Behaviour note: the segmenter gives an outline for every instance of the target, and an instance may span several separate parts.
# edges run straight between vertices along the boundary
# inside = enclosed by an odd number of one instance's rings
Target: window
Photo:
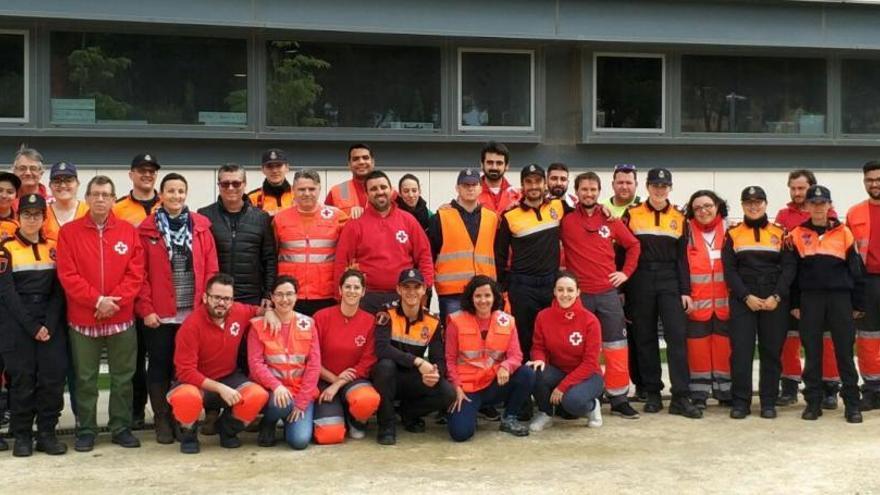
[[[54,32],[51,36],[51,121],[56,124],[169,125],[178,124],[224,126],[245,126],[247,122],[247,48],[245,40],[188,37],[94,33]]]
[[[534,130],[534,52],[526,50],[488,50],[460,49],[459,54],[459,98],[458,105],[459,125],[461,129],[474,128],[489,130]]]
[[[820,59],[796,58],[707,56],[682,56],[681,83],[682,132],[799,134],[804,135],[820,135],[826,132],[827,81],[825,60]]]
[[[880,134],[880,60],[843,60],[841,65],[842,103],[842,133],[847,134]]]
[[[27,50],[27,32],[0,31],[0,96],[0,121],[13,122],[28,121],[28,115]]]
[[[439,129],[441,125],[441,50],[435,47],[362,45],[338,43],[318,43],[291,41],[271,41],[267,43],[268,57],[267,100],[267,124],[271,126],[409,129]]]
[[[594,59],[594,131],[631,131],[664,132],[664,59],[662,55],[617,54],[595,54]]]

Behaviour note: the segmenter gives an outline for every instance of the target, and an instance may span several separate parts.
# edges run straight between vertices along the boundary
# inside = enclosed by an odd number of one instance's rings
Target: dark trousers
[[[180,324],[162,324],[156,328],[145,328],[144,333],[145,341],[149,356],[149,366],[147,372],[147,380],[150,385],[154,385],[161,384],[167,387],[174,377],[174,367],[173,360],[175,345],[175,337]]]
[[[729,300],[730,311],[729,332],[731,351],[731,373],[732,383],[731,394],[734,407],[748,408],[752,402],[753,382],[753,362],[756,340],[759,354],[759,394],[762,407],[775,407],[782,369],[781,354],[787,333],[789,309],[787,300],[782,300],[774,311],[752,311],[740,300],[732,296]],[[754,294],[761,298],[767,296],[756,291]]]
[[[148,393],[147,388],[147,382],[146,361],[147,351],[146,332],[151,330],[144,325],[142,319],[137,319],[136,323],[137,339],[137,351],[135,371],[132,381],[133,394],[132,401],[132,417],[135,419],[143,419],[145,406],[147,402]]]
[[[496,380],[484,389],[466,394],[468,400],[462,402],[460,411],[454,411],[448,415],[448,430],[452,439],[459,442],[467,440],[473,436],[476,430],[477,414],[482,406],[494,405],[505,402],[504,417],[516,417],[528,399],[535,382],[535,374],[531,367],[521,366],[511,375],[510,380],[503,386],[499,386]]]
[[[392,359],[381,359],[374,366],[372,372],[372,384],[381,396],[381,402],[377,414],[378,423],[380,428],[389,428],[394,426],[396,417],[394,407],[395,400],[400,400],[400,415],[404,420],[419,418],[427,414],[440,410],[445,411],[456,398],[456,392],[452,385],[442,377],[439,382],[432,387],[428,387],[422,382],[421,373],[415,368],[408,368],[400,367]]]
[[[311,300],[298,299],[295,306],[295,311],[308,316],[313,316],[318,311],[335,305],[336,301],[333,299],[309,299]]]
[[[809,406],[818,407],[824,396],[822,379],[823,341],[823,328],[830,331],[835,350],[835,355],[842,384],[841,395],[847,407],[857,408],[860,397],[858,386],[858,378],[853,359],[853,348],[855,340],[852,312],[851,295],[849,291],[805,291],[801,292],[799,330],[805,353],[805,363],[803,377],[805,385],[804,396]]]
[[[669,268],[653,270],[640,266],[628,283],[627,298],[632,309],[631,315],[639,371],[643,389],[649,394],[659,394],[663,387],[662,374],[658,336],[658,317],[662,320],[672,394],[677,397],[687,397],[689,393],[689,371],[687,357],[686,331],[687,323],[686,316],[682,306],[676,270]]]
[[[523,353],[524,361],[529,361],[536,316],[542,310],[550,306],[553,299],[553,290],[555,274],[537,277],[515,274],[511,274],[508,292],[511,310],[516,321],[520,345]]]
[[[595,402],[603,393],[604,383],[601,374],[596,373],[584,380],[571,386],[564,394],[560,406],[571,415],[578,417],[585,417],[595,406]],[[550,397],[553,391],[566,376],[562,370],[548,364],[543,371],[537,371],[535,380],[534,395],[540,411],[552,416],[554,407],[550,402]]]
[[[18,336],[14,350],[2,353],[10,383],[10,433],[17,437],[31,435],[35,417],[39,432],[54,432],[59,417],[64,405],[64,386],[68,362],[65,330],[61,329],[55,332],[47,342],[39,342],[27,336]]]

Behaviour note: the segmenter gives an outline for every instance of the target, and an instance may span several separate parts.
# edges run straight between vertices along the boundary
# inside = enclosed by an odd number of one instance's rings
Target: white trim
[[[23,66],[23,82],[24,86],[23,99],[23,117],[19,118],[11,117],[0,117],[0,123],[29,123],[30,97],[30,34],[28,30],[10,30],[0,29],[0,34],[22,35],[24,41]]]
[[[483,48],[459,48],[457,59],[457,76],[456,129],[459,131],[471,131],[475,130],[484,131],[511,131],[534,132],[535,126],[535,50],[525,49],[505,49]],[[462,88],[462,53],[494,53],[517,54],[528,54],[530,58],[530,117],[528,126],[486,126],[462,125],[462,101],[463,97]]]
[[[592,132],[613,133],[640,133],[663,134],[666,132],[666,122],[667,118],[666,99],[667,84],[666,77],[666,55],[654,53],[637,53],[593,52],[592,89],[592,107],[591,126]],[[597,120],[598,104],[597,85],[598,71],[597,60],[599,57],[634,58],[659,58],[661,61],[661,128],[620,128],[598,127]]]

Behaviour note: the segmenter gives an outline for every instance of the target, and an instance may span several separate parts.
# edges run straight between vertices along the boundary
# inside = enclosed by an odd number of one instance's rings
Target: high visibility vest
[[[140,225],[149,215],[156,212],[161,205],[161,203],[158,198],[158,193],[155,193],[156,200],[148,213],[141,203],[133,199],[131,194],[117,200],[112,209],[113,215],[120,219],[125,221],[136,227]]]
[[[729,230],[727,235],[731,238],[733,250],[737,254],[747,252],[759,252],[780,253],[782,249],[785,231],[782,226],[774,223],[769,223],[758,231],[757,240],[754,229],[744,223],[740,223]]]
[[[390,320],[391,340],[405,346],[427,347],[440,325],[439,318],[433,315],[426,310],[422,311],[423,318],[419,321],[413,322],[409,322],[405,314],[399,308],[387,311]]]
[[[792,243],[797,250],[799,255],[803,258],[811,256],[822,255],[830,256],[845,260],[847,251],[854,243],[854,237],[851,231],[844,224],[840,224],[826,231],[824,235],[820,236],[813,230],[800,226],[796,227],[790,234]]]
[[[627,211],[629,218],[628,226],[635,236],[650,235],[668,237],[676,239],[680,238],[684,232],[685,216],[671,204],[663,211],[657,211],[650,208],[646,202],[630,207]]]
[[[694,309],[688,316],[690,320],[701,322],[709,321],[714,314],[719,320],[725,321],[729,318],[728,295],[728,289],[724,279],[724,272],[720,254],[724,239],[726,222],[722,221],[715,226],[713,243],[711,249],[719,255],[713,262],[710,257],[710,252],[697,222],[691,219],[690,224],[688,244],[686,249],[690,272],[691,293]]]
[[[866,200],[851,207],[847,213],[846,218],[846,224],[853,234],[856,247],[864,263],[866,263],[871,232],[870,231],[870,213],[869,202]]]
[[[48,239],[57,240],[61,226],[51,205],[49,205],[46,210],[46,220],[43,227],[43,234]],[[70,220],[71,221],[81,218],[87,214],[89,209],[87,203],[84,201],[79,201],[77,205],[76,210],[73,216]]]
[[[303,300],[330,299],[336,295],[336,284],[333,277],[336,246],[341,229],[339,219],[342,212],[336,208],[324,205],[320,207],[311,223],[304,223],[300,212],[295,207],[284,210],[275,217],[273,223],[278,246],[278,275],[293,275],[300,283],[298,297]]]
[[[335,185],[329,191],[328,196],[333,199],[329,202],[347,214],[350,214],[351,208],[359,206],[361,207],[365,206],[360,203],[353,179],[351,179]]]
[[[513,332],[514,326],[514,317],[502,311],[496,311],[491,315],[489,328],[485,341],[481,335],[479,325],[475,316],[464,311],[458,311],[449,316],[455,324],[458,330],[458,351],[457,366],[460,382],[463,390],[468,393],[481,390],[489,386],[496,378],[498,368],[505,358],[507,349],[511,338],[517,338]]]
[[[264,359],[272,374],[294,395],[299,392],[313,338],[316,338],[314,322],[310,317],[297,313],[295,319],[291,321],[291,327],[286,341],[282,339],[280,332],[274,336],[266,326],[263,318],[254,319],[251,323],[251,331],[255,331],[264,347]]]
[[[56,277],[56,244],[54,240],[42,239],[36,244],[21,240],[18,236],[14,236],[0,244],[0,249],[5,250],[9,257],[7,266],[0,267],[0,272],[8,270],[12,272],[16,293],[23,294],[49,296]]]
[[[438,210],[440,221],[443,243],[435,263],[435,285],[438,295],[450,295],[463,293],[468,281],[476,275],[487,275],[493,279],[497,278],[494,254],[494,243],[498,225],[498,215],[484,206],[480,208],[481,220],[476,245],[473,243],[459,212],[453,207],[445,207]]]
[[[281,196],[280,201],[274,196],[264,194],[262,188],[258,188],[248,193],[247,195],[252,205],[266,212],[271,216],[273,216],[287,209],[293,205],[294,196],[292,190],[285,191]]]

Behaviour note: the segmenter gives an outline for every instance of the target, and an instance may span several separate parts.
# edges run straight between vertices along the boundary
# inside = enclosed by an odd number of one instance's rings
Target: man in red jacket
[[[800,169],[791,171],[788,177],[788,184],[791,201],[776,214],[775,222],[781,225],[789,232],[810,219],[810,214],[807,210],[805,200],[807,190],[818,182],[814,174],[811,170]],[[801,344],[797,321],[791,318],[788,334],[783,347],[782,358],[782,367],[781,390],[777,405],[782,406],[797,403],[797,393],[802,373],[801,356]],[[825,392],[822,407],[826,409],[837,409],[837,395],[840,388],[840,377],[835,356],[834,345],[829,332],[825,332],[823,338],[823,362],[822,379]],[[832,207],[828,214],[829,218],[837,219],[837,214]]]
[[[374,314],[384,305],[397,299],[397,274],[406,269],[415,267],[423,274],[426,286],[432,286],[434,273],[430,245],[426,233],[413,216],[399,209],[392,201],[393,188],[386,174],[380,171],[373,171],[367,176],[365,183],[369,199],[369,205],[361,217],[346,224],[338,240],[334,268],[334,280],[338,280],[346,269],[354,266],[366,274],[366,294],[360,304],[364,310]]]
[[[606,393],[610,399],[612,413],[627,419],[637,419],[640,415],[630,405],[627,398],[630,380],[628,366],[628,348],[624,313],[618,289],[635,271],[641,250],[639,242],[622,221],[609,215],[598,203],[601,186],[601,179],[593,171],[579,174],[575,179],[575,189],[578,201],[576,209],[563,217],[560,235],[564,250],[566,268],[574,273],[577,277],[583,305],[597,316],[601,324],[605,372]],[[625,260],[621,271],[616,268],[615,245],[625,250]]]
[[[491,141],[485,145],[481,151],[481,167],[483,174],[480,182],[481,186],[481,192],[478,200],[481,205],[499,214],[516,205],[522,196],[521,191],[511,185],[504,176],[510,165],[509,160],[510,156],[508,148],[504,144]]]
[[[57,272],[66,294],[71,348],[76,379],[77,414],[79,423],[74,447],[76,451],[87,452],[93,450],[97,428],[98,376],[102,349],[106,344],[111,378],[109,422],[113,442],[127,448],[140,447],[140,442],[131,434],[132,412],[132,384],[137,352],[137,336],[134,327],[134,302],[143,282],[144,254],[136,229],[128,223],[117,219],[111,211],[115,198],[115,186],[108,177],[99,175],[89,181],[86,191],[89,214],[62,227],[57,246]]]

